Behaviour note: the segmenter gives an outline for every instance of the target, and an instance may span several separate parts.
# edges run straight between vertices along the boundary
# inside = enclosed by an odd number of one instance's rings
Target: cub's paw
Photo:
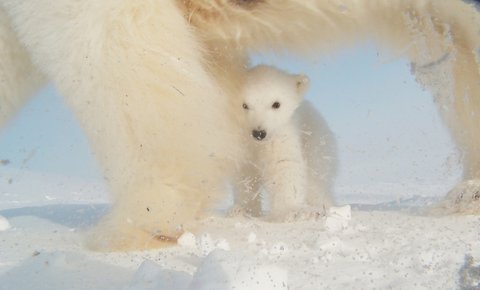
[[[451,190],[447,195],[444,200],[433,206],[430,210],[430,212],[437,215],[454,214],[480,214],[480,179],[473,179],[471,180],[467,180],[460,183]]]

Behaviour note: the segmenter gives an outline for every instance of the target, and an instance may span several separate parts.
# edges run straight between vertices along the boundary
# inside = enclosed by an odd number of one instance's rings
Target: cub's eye
[[[275,102],[272,104],[272,108],[275,109],[279,109],[281,105],[279,102]]]
[[[248,110],[249,108],[247,104],[243,103],[242,107],[244,108],[242,109]]]

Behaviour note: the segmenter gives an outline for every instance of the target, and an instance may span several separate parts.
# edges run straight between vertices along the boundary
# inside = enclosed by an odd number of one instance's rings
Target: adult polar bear
[[[114,195],[112,212],[99,224],[91,243],[96,249],[119,250],[161,246],[165,242],[159,237],[177,237],[181,232],[181,226],[192,220],[222,194],[221,182],[242,155],[237,121],[233,112],[241,103],[235,96],[244,78],[248,50],[289,50],[304,54],[319,53],[370,38],[394,54],[409,56],[418,79],[435,93],[440,108],[463,155],[465,181],[451,191],[443,210],[480,213],[478,197],[480,174],[480,76],[477,50],[480,46],[480,16],[474,5],[460,0],[137,0],[0,0],[0,120],[4,123],[26,99],[45,79],[53,82],[75,113],[90,141]]]

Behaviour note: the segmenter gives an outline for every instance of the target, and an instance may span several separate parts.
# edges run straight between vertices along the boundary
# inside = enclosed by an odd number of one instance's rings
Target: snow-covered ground
[[[480,258],[480,216],[456,216],[434,217],[423,214],[416,206],[423,206],[439,198],[431,195],[392,197],[395,185],[381,184],[371,197],[383,201],[379,204],[355,205],[357,194],[342,196],[342,202],[353,206],[340,206],[331,211],[328,217],[320,221],[285,224],[273,224],[254,219],[222,217],[220,212],[198,223],[200,231],[183,235],[178,245],[170,248],[149,251],[125,253],[98,253],[87,250],[82,246],[83,234],[108,210],[106,190],[101,182],[41,174],[24,170],[16,171],[3,169],[1,170],[0,193],[0,289],[186,289],[480,289],[480,270],[477,266]],[[339,191],[348,192],[347,187]]]
[[[0,134],[0,289],[31,290],[95,289],[162,290],[210,289],[214,290],[245,289],[480,289],[480,216],[453,216],[435,217],[427,215],[423,209],[441,198],[459,179],[461,170],[450,139],[441,122],[430,95],[419,88],[410,72],[410,65],[404,60],[397,62],[385,61],[375,50],[362,48],[331,59],[323,59],[309,67],[291,62],[284,66],[294,72],[304,72],[312,77],[311,98],[328,121],[338,140],[340,167],[334,194],[338,206],[322,221],[285,224],[270,224],[257,219],[225,218],[221,212],[212,213],[212,217],[198,222],[198,232],[186,233],[175,247],[150,251],[125,253],[101,253],[88,251],[82,245],[85,231],[94,225],[109,208],[106,188],[101,180],[94,179],[99,173],[85,139],[69,112],[51,86],[40,92]]]

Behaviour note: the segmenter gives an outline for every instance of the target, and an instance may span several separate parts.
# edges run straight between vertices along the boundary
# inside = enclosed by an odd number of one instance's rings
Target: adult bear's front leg
[[[237,131],[230,118],[228,98],[204,68],[202,44],[196,38],[174,1],[88,1],[2,0],[22,41],[30,51],[34,61],[51,80],[66,99],[85,131],[113,194],[113,209],[93,233],[90,245],[96,249],[111,250],[138,249],[161,245],[165,239],[174,240],[181,232],[183,227],[222,195],[221,180],[227,174],[229,161],[235,158],[237,143],[235,139]]]
[[[447,195],[447,197],[438,204],[434,205],[431,209],[431,213],[440,215],[447,214],[480,214],[480,179],[474,179],[461,182],[450,191]]]

